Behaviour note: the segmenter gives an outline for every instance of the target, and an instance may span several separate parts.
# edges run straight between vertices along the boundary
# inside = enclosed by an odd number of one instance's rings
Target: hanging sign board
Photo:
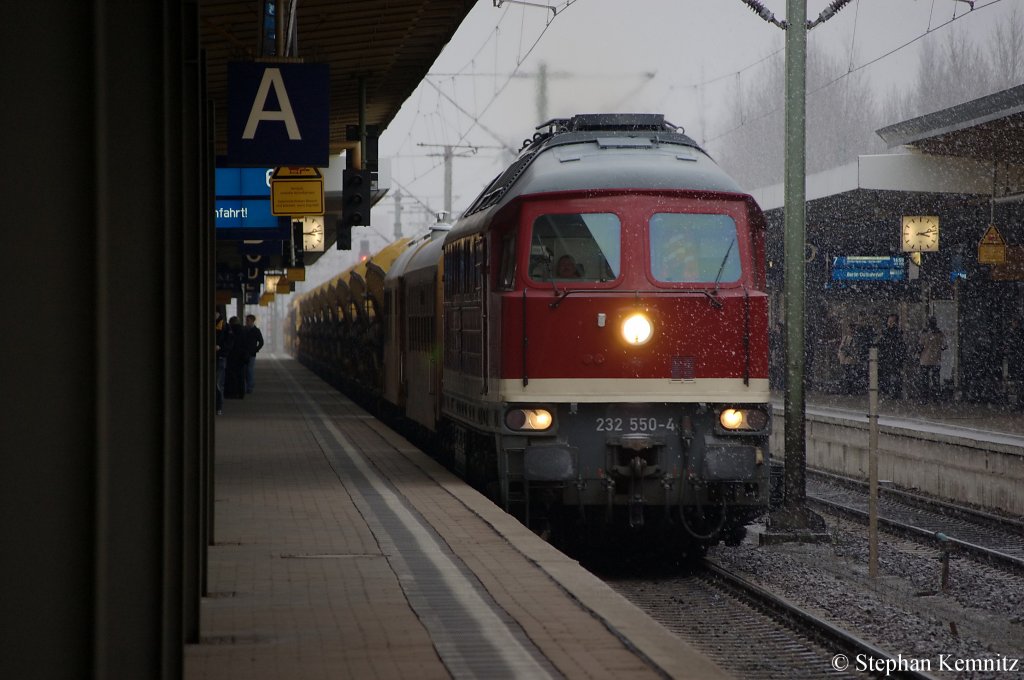
[[[306,165],[326,167],[329,161],[329,70],[326,64],[230,62],[228,66],[228,123],[227,164],[231,166]]]
[[[980,241],[978,247],[978,264],[1004,264],[1006,261],[1006,245],[1005,241],[994,225],[990,225],[985,232]]]
[[[906,277],[906,259],[901,256],[842,256],[832,258],[832,280],[853,282],[860,281],[903,281]]]
[[[271,194],[271,211],[273,215],[283,216],[324,215],[324,201],[323,178],[317,167],[280,167],[275,170],[270,182]]]

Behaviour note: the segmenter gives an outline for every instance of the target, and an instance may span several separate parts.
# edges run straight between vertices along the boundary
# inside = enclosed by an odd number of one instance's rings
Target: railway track
[[[1024,575],[1024,523],[958,506],[902,491],[884,488],[879,493],[879,525],[888,531],[919,541],[923,539],[933,541],[940,547],[939,541],[944,540],[958,552],[974,556],[1002,569]],[[822,473],[808,471],[807,496],[809,502],[824,510],[845,515],[867,522],[868,485],[850,479]]]
[[[899,669],[894,656],[724,569],[714,561],[705,559],[690,574],[658,579],[636,578],[606,579],[610,585],[669,629],[697,646],[738,677],[793,679],[825,677],[843,679],[876,675],[881,677],[928,678],[926,674]],[[857,664],[871,664],[870,672]]]

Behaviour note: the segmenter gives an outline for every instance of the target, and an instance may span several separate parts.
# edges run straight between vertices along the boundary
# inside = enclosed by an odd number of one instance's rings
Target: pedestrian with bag
[[[261,330],[255,325],[256,319],[255,315],[250,314],[245,317],[244,335],[243,335],[245,347],[248,357],[246,365],[246,378],[245,382],[247,395],[253,393],[255,382],[255,371],[256,355],[264,347],[264,339]]]

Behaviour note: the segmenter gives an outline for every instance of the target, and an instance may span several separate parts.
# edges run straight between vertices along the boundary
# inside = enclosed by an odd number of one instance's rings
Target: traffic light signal
[[[371,170],[362,170],[347,169],[343,171],[342,220],[342,226],[348,228],[355,226],[364,226],[370,224],[371,191]]]
[[[343,219],[338,219],[337,224],[337,243],[336,248],[340,250],[351,250],[352,246],[352,225],[346,226]]]

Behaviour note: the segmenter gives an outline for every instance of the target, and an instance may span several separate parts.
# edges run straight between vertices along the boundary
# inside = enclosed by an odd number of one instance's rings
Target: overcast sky
[[[755,15],[741,0],[576,0],[567,6],[564,0],[532,0],[559,8],[556,16],[542,8],[508,3],[496,8],[492,0],[479,0],[431,70],[431,76],[413,94],[380,139],[380,158],[391,158],[392,192],[399,186],[414,195],[403,200],[406,236],[425,226],[426,218],[412,212],[417,203],[440,211],[443,201],[443,165],[440,156],[442,145],[476,145],[479,150],[457,149],[453,169],[453,213],[463,211],[489,180],[507,164],[510,156],[490,147],[508,145],[517,149],[538,123],[536,77],[541,61],[548,67],[549,117],[604,111],[661,113],[703,144],[714,147],[717,120],[741,84],[759,78],[759,61],[784,47],[784,32]],[[880,94],[910,82],[916,71],[918,50],[925,40],[947,40],[951,31],[963,31],[973,40],[982,41],[1018,0],[977,0],[974,10],[959,0],[853,0],[837,16],[809,32],[810,49],[824,48],[863,73]],[[354,232],[354,242],[369,235],[373,252],[390,241],[394,230],[394,199],[389,196],[374,208],[372,234]],[[778,19],[785,19],[786,0],[762,0]],[[814,19],[829,4],[827,0],[808,0],[808,18]]]

